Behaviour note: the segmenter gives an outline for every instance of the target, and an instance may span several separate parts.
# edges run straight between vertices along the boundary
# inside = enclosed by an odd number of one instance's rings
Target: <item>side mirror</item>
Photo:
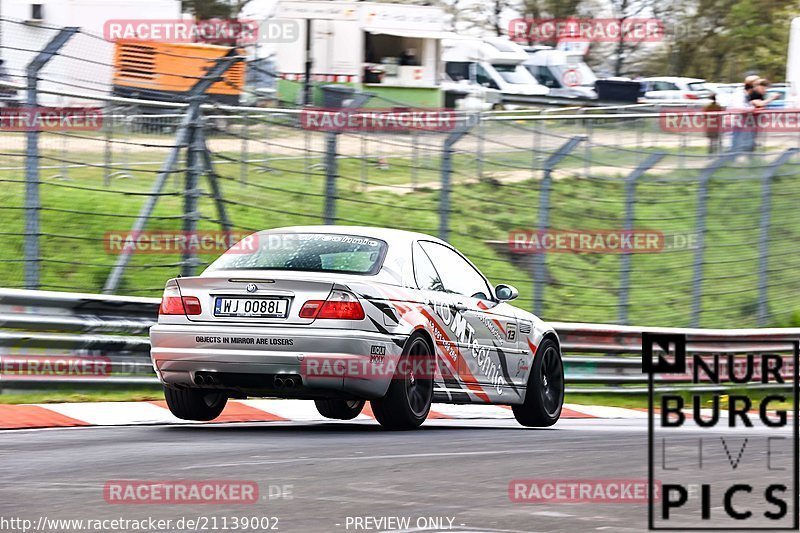
[[[517,298],[519,294],[518,290],[514,287],[509,285],[504,284],[500,284],[495,287],[495,294],[498,300],[503,301],[508,301]]]

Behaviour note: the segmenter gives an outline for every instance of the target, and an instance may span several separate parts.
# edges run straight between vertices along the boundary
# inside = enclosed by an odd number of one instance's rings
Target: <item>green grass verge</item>
[[[42,285],[45,289],[99,292],[118,255],[107,252],[103,238],[109,232],[128,232],[154,183],[155,173],[136,171],[131,179],[115,179],[106,187],[102,168],[87,167],[69,170],[69,180],[49,179],[42,183],[41,241]],[[765,161],[757,158],[723,171],[708,185],[706,252],[703,258],[702,327],[754,327],[757,299],[761,201],[761,181],[757,178]],[[513,163],[512,171],[525,174],[524,163],[529,153],[491,154],[484,163],[485,175],[496,178],[468,184],[458,183],[476,176],[474,157],[457,154],[449,215],[450,241],[474,261],[492,281],[512,283],[520,289],[519,307],[532,309],[531,255],[509,259],[504,245],[492,246],[486,241],[506,241],[510,230],[536,228],[539,221],[539,171],[530,171],[531,181],[501,182],[509,168],[498,163]],[[320,223],[324,204],[325,178],[317,167],[307,174],[305,160],[272,160],[269,172],[250,166],[241,182],[238,165],[218,165],[228,214],[237,228],[247,230]],[[388,157],[388,170],[377,170],[374,164],[348,159],[340,160],[336,213],[340,223],[392,227],[438,234],[440,190],[424,190],[402,195],[387,191],[363,190],[362,171],[369,187],[411,182],[408,158]],[[617,322],[622,254],[548,253],[543,317],[554,321]],[[631,260],[629,322],[642,325],[687,326],[692,303],[695,250],[675,249],[657,253],[633,254]],[[799,307],[793,295],[800,291],[800,256],[794,252],[800,236],[799,194],[793,165],[786,165],[772,182],[770,243],[767,286],[772,324],[790,325]],[[565,229],[617,229],[623,226],[625,207],[624,181],[598,175],[586,180],[576,168],[575,174],[557,178],[551,191],[550,227]],[[645,175],[636,190],[635,227],[669,233],[694,233],[697,218],[697,170],[674,169]],[[22,173],[0,170],[0,278],[3,286],[19,287],[23,284],[22,252],[24,227],[24,187]],[[165,280],[180,273],[180,255],[144,253],[134,255],[118,293],[159,296]],[[168,180],[147,229],[179,231],[183,206],[183,173]],[[199,199],[200,229],[218,229],[213,199],[206,194]],[[415,170],[418,183],[439,181],[438,160],[430,159]],[[595,148],[594,160],[613,159],[616,152]],[[213,251],[199,259],[208,264],[218,252]]]
[[[0,404],[28,404],[74,402],[107,402],[163,400],[163,391],[158,387],[151,387],[147,388],[130,388],[123,390],[72,390],[66,389],[58,391],[41,391],[11,392],[0,394]]]

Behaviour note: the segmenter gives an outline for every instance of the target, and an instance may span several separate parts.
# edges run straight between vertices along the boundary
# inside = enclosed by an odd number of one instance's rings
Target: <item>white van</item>
[[[484,40],[473,39],[465,40],[443,40],[443,59],[448,77],[455,82],[465,80],[499,91],[504,95],[520,95],[541,96],[549,94],[549,89],[539,83],[523,65],[529,56],[522,47],[505,38],[493,38]]]
[[[531,47],[526,49],[528,57],[524,64],[538,82],[549,88],[551,96],[578,98],[597,99],[597,94],[594,87],[597,76],[583,60],[582,54],[573,52],[567,52],[549,47]]]

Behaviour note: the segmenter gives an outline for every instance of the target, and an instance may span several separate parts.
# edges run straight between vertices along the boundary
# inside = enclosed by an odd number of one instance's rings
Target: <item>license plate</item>
[[[288,304],[288,300],[280,298],[229,298],[217,297],[215,301],[214,316],[221,317],[247,317],[270,318],[284,318],[287,316]]]

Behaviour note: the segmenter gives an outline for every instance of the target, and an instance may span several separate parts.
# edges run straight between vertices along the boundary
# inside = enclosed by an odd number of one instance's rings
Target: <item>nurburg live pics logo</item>
[[[648,375],[648,526],[650,530],[755,531],[797,530],[800,525],[798,490],[798,344],[798,340],[726,339],[689,340],[682,334],[642,333],[642,368]],[[660,486],[660,498],[654,498],[656,484]],[[680,382],[691,386],[676,387]]]

